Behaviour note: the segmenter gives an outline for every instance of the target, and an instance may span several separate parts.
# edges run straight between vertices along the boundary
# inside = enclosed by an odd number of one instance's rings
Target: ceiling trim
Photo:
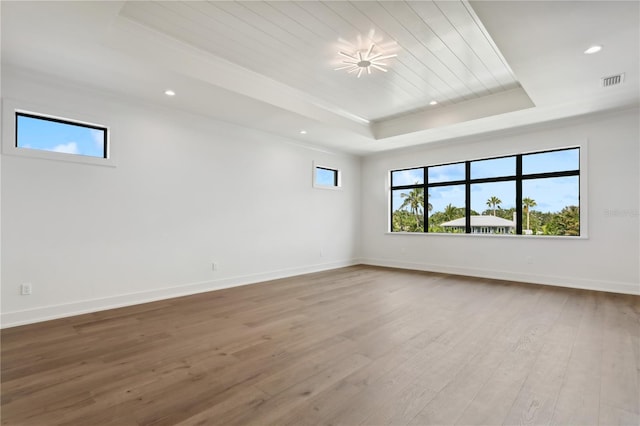
[[[535,106],[522,87],[450,105],[426,109],[394,118],[374,122],[372,127],[376,139],[380,139],[437,128],[482,118],[530,108]]]

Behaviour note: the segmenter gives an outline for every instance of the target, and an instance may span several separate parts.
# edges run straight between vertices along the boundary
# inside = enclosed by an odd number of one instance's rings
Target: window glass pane
[[[428,183],[432,183],[463,180],[465,179],[465,163],[457,163],[448,165],[429,167],[428,170]]]
[[[465,185],[454,185],[447,186],[428,188],[428,203],[427,207],[429,219],[429,232],[465,233]]]
[[[522,160],[522,170],[523,174],[530,174],[551,172],[575,170],[579,170],[579,148],[575,148],[573,149],[565,150],[523,155]]]
[[[420,184],[424,183],[424,168],[416,168],[414,169],[400,170],[396,171],[392,171],[392,186],[398,186]]]
[[[515,234],[516,230],[516,199],[515,190],[516,186],[515,181],[509,181],[505,182],[500,182],[473,184],[471,186],[471,233],[496,234]]]
[[[318,167],[316,167],[316,184],[324,186],[337,186],[337,175],[338,171],[336,170]]]
[[[408,190],[392,190],[392,232],[424,232],[424,193],[422,187]]]
[[[16,113],[16,147],[21,148],[39,150],[87,156],[106,158],[106,128],[95,128],[75,123],[55,121],[50,119],[34,117],[18,113]]]
[[[471,179],[476,179],[509,176],[514,176],[516,172],[516,156],[512,157],[507,157],[494,159],[475,161],[471,162]]]
[[[573,176],[567,177],[532,179],[523,181],[523,234],[536,235],[549,235],[580,236],[579,195],[579,176]]]

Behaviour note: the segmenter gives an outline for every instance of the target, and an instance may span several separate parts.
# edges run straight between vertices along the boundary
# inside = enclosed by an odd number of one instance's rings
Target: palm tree
[[[456,206],[455,208],[450,202],[444,209],[443,214],[445,221],[447,222],[458,218],[459,214],[459,210]]]
[[[526,214],[527,221],[527,225],[526,230],[530,230],[530,207],[534,207],[538,204],[532,199],[527,197],[522,200],[523,206],[523,208]]]
[[[423,213],[424,205],[424,194],[422,188],[414,188],[408,193],[401,193],[401,197],[405,199],[402,204],[399,208],[400,210],[406,208],[404,207],[409,207],[409,211],[415,216],[416,222],[417,227],[420,227],[420,217]]]
[[[493,209],[493,215],[496,216],[496,207],[500,205],[502,202],[498,197],[494,196],[492,196],[487,200],[486,204]]]

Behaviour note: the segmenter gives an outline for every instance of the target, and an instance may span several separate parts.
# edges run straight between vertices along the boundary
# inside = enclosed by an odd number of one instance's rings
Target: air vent
[[[607,87],[621,84],[624,80],[624,73],[616,75],[601,78],[602,80],[602,87]]]

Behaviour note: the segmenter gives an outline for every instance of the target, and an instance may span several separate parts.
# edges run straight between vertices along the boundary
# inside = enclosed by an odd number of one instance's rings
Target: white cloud
[[[56,152],[74,154],[79,154],[79,152],[78,147],[76,142],[68,142],[70,143],[56,145],[56,146],[50,149],[51,151]]]

